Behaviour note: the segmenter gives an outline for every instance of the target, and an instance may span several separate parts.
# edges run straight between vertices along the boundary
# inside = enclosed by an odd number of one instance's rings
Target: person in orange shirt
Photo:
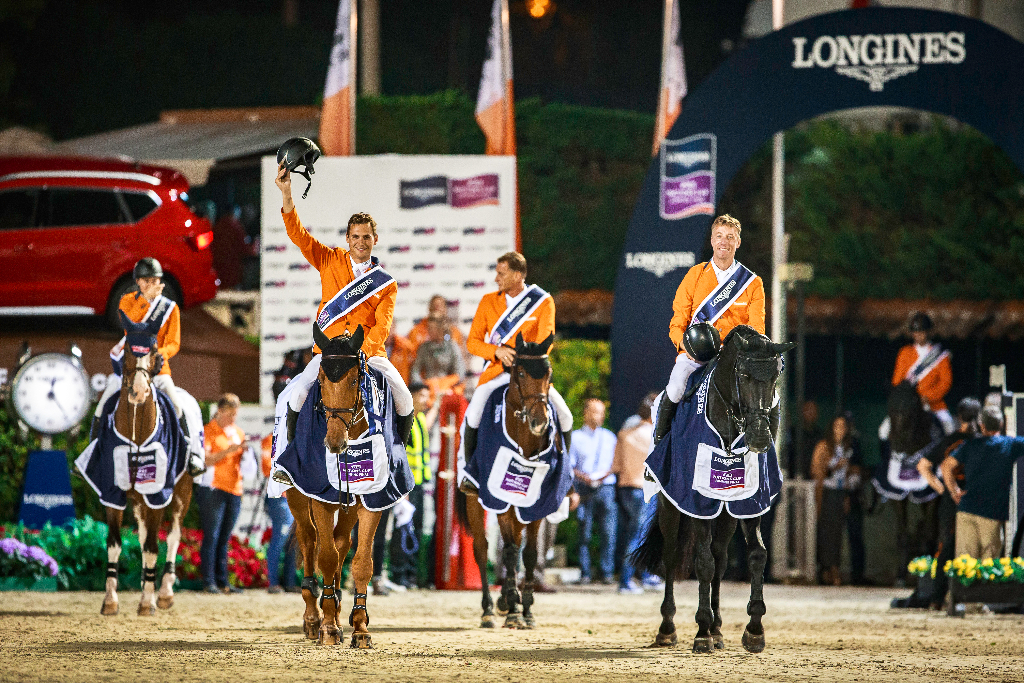
[[[204,435],[207,466],[214,468],[208,485],[194,487],[203,528],[203,537],[200,553],[205,593],[228,593],[241,592],[240,588],[232,586],[228,583],[227,555],[230,536],[239,515],[243,490],[241,471],[241,462],[245,448],[245,435],[234,422],[241,402],[235,394],[226,393],[218,400],[216,416],[205,426]]]
[[[375,221],[369,214],[357,213],[350,217],[346,231],[346,239],[349,249],[329,247],[315,239],[301,223],[293,200],[290,173],[282,164],[275,182],[282,193],[282,213],[288,236],[307,260],[320,274],[322,289],[321,303],[317,312],[319,319],[330,301],[351,283],[379,266],[379,262],[371,253],[378,240]],[[385,344],[392,326],[398,284],[392,279],[379,290],[362,293],[353,291],[353,295],[366,297],[346,314],[329,323],[323,331],[330,338],[354,331],[361,324],[364,331],[363,351],[370,366],[382,373],[390,386],[398,419],[398,429],[405,443],[412,425],[413,399],[402,376],[386,356]],[[301,374],[292,380],[277,400],[288,402],[287,426],[289,434],[293,433],[295,420],[313,384],[317,379],[320,367],[320,349],[314,344],[314,357]]]
[[[138,260],[132,272],[138,290],[123,295],[119,303],[119,308],[131,320],[136,323],[159,318],[161,322],[157,335],[158,352],[162,358],[162,366],[157,376],[153,377],[153,384],[167,394],[176,407],[180,419],[181,409],[177,402],[175,388],[171,375],[169,360],[178,352],[181,343],[180,330],[180,310],[174,301],[162,295],[164,288],[162,265],[154,258],[146,257]],[[96,418],[100,417],[109,398],[120,389],[120,376],[111,375],[95,413]],[[110,351],[111,359],[116,363],[123,359],[125,336]]]
[[[669,327],[669,336],[678,353],[668,384],[658,405],[653,443],[658,443],[668,431],[690,375],[717,354],[719,344],[735,326],[747,324],[765,335],[765,299],[763,281],[737,261],[734,256],[741,243],[741,223],[731,215],[723,214],[712,221],[710,242],[713,250],[713,259],[690,268],[678,288],[673,303],[673,315]]]
[[[903,346],[898,354],[892,379],[893,387],[904,381],[912,382],[927,407],[939,420],[946,434],[951,434],[957,427],[944,400],[952,384],[951,353],[929,339],[934,325],[929,315],[923,312],[917,312],[912,316],[909,327],[913,343]]]
[[[527,264],[525,257],[517,252],[508,252],[497,259],[495,280],[499,291],[485,294],[476,310],[467,341],[469,353],[485,359],[488,363],[480,377],[464,417],[464,434],[460,451],[460,461],[472,456],[483,410],[492,392],[510,382],[510,377],[506,371],[515,361],[515,337],[521,333],[526,342],[539,343],[555,332],[555,306],[551,296],[535,285],[527,287],[525,283]],[[556,410],[567,448],[570,441],[573,420],[571,411],[555,387],[551,385],[548,397]],[[525,302],[527,308],[519,310]]]
[[[430,298],[428,306],[428,315],[417,323],[406,336],[411,345],[413,357],[421,344],[430,338],[429,324],[431,320],[440,320],[444,322],[445,332],[461,351],[465,351],[466,343],[463,335],[456,325],[451,323],[447,298],[439,294],[435,294]]]

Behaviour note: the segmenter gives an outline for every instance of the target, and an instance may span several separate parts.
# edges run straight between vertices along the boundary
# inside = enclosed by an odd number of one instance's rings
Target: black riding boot
[[[99,437],[102,424],[102,418],[94,416],[90,429],[89,436],[89,441],[95,440]]]
[[[468,466],[474,454],[477,443],[478,429],[472,427],[467,423],[465,426],[463,440],[466,466]],[[460,488],[464,493],[475,494],[479,493],[476,487],[469,479],[464,479],[460,485]]]
[[[653,439],[653,444],[657,445],[670,430],[672,422],[679,404],[670,400],[667,395],[663,395],[658,408]]]
[[[396,415],[398,433],[403,445],[408,446],[411,434],[411,431],[415,415],[415,411],[407,415]]]
[[[290,443],[294,441],[297,422],[299,414],[297,411],[292,410],[290,406],[287,408],[286,425],[286,431],[288,442]]]
[[[566,455],[569,451],[571,446],[571,430],[561,432],[562,437],[565,451]]]

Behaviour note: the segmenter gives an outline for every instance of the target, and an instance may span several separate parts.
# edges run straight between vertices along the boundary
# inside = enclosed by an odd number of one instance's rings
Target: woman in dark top
[[[852,420],[845,414],[834,418],[825,438],[819,441],[814,451],[812,462],[812,476],[814,477],[818,517],[817,530],[817,548],[818,562],[821,572],[821,584],[839,586],[842,582],[839,568],[841,562],[842,534],[851,505],[850,495],[859,491],[862,476],[859,454],[855,448]]]

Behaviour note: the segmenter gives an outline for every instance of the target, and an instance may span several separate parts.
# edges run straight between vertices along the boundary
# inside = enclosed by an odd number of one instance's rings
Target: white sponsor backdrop
[[[293,193],[300,218],[315,238],[329,246],[346,248],[345,231],[349,216],[358,212],[370,213],[378,224],[379,241],[373,252],[399,284],[395,315],[398,333],[405,335],[426,312],[431,295],[440,294],[448,298],[461,329],[466,333],[482,295],[495,289],[493,267],[498,256],[515,248],[515,157],[494,156],[418,156],[386,155],[320,158],[307,199],[300,198],[307,182],[300,176],[292,175]],[[272,380],[287,351],[312,345],[311,326],[321,298],[319,274],[288,239],[281,214],[280,192],[275,184],[276,158],[267,156],[262,163],[262,237],[261,404],[273,405]],[[406,184],[405,204],[423,204],[417,208],[402,208],[402,183]],[[444,196],[446,179],[448,200]]]

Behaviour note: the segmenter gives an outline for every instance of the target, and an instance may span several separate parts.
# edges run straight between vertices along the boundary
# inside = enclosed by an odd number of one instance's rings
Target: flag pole
[[[357,90],[358,20],[357,0],[351,0],[350,9],[350,55],[349,64],[350,100],[349,131],[350,149],[348,153],[354,156],[356,152],[356,110]]]

